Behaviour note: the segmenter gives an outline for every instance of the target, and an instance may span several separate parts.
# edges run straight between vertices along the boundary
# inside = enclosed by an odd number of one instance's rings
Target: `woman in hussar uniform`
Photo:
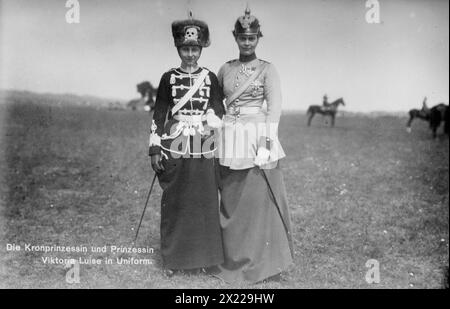
[[[221,118],[225,112],[222,101],[223,96],[216,75],[205,68],[199,67],[197,62],[204,47],[210,44],[208,27],[206,23],[193,19],[191,14],[189,19],[172,23],[172,32],[176,48],[181,59],[181,66],[170,70],[163,74],[159,85],[151,129],[149,153],[151,157],[152,167],[158,175],[159,182],[163,190],[161,202],[161,251],[164,267],[167,273],[172,274],[172,270],[205,268],[224,262],[218,209],[219,205],[218,196],[217,167],[213,154],[215,150],[214,129],[221,126]]]
[[[262,35],[258,19],[252,15],[247,7],[245,14],[237,19],[233,33],[240,52],[239,59],[229,61],[222,66],[218,74],[219,83],[225,95],[227,111],[224,120],[222,141],[220,150],[221,198],[221,222],[225,261],[220,267],[218,276],[228,282],[244,281],[254,283],[276,275],[287,269],[293,259],[290,225],[286,194],[279,162],[285,155],[277,136],[278,124],[281,113],[281,96],[279,76],[273,65],[256,57],[255,50]],[[262,109],[266,101],[266,110]]]

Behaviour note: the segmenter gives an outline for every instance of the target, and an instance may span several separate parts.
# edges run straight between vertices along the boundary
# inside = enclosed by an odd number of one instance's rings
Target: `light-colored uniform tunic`
[[[247,80],[260,65],[265,68],[261,73],[242,94],[239,98],[228,104],[224,122],[222,141],[219,152],[220,164],[235,169],[245,169],[254,167],[254,161],[259,146],[266,146],[266,138],[270,138],[270,163],[264,168],[272,168],[276,166],[277,161],[286,156],[278,139],[278,125],[281,113],[281,104],[282,100],[278,73],[273,65],[258,58],[245,64],[237,60],[228,62],[223,65],[218,74],[219,83],[222,87],[225,97],[228,97]]]

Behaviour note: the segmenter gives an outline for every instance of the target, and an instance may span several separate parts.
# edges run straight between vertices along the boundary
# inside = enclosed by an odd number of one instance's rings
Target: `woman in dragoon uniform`
[[[287,269],[292,262],[293,257],[290,224],[286,194],[279,162],[285,155],[277,136],[278,127],[281,111],[281,99],[280,82],[276,69],[272,64],[257,58],[255,52],[256,47],[262,35],[258,19],[250,14],[248,7],[244,15],[237,19],[233,33],[240,52],[239,59],[229,61],[222,66],[218,74],[219,83],[225,95],[227,111],[223,121],[223,133],[220,151],[221,197],[221,222],[225,261],[220,267],[217,276],[228,282],[258,282],[278,274]],[[266,111],[262,110],[265,101]]]
[[[177,21],[172,24],[172,32],[176,48],[181,59],[181,66],[164,73],[159,84],[151,130],[149,152],[153,169],[157,173],[160,185],[163,190],[161,205],[161,253],[165,270],[171,275],[173,270],[206,268],[223,262],[223,252],[218,209],[219,205],[218,196],[217,167],[214,157],[216,146],[214,133],[215,129],[221,126],[221,119],[225,111],[222,102],[222,92],[215,74],[205,68],[199,67],[197,63],[203,48],[210,44],[208,27],[206,23],[193,19],[192,14],[188,20]]]

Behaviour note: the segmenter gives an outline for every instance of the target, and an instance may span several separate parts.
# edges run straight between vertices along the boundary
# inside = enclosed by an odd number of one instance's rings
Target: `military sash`
[[[209,72],[207,69],[203,69],[199,75],[199,76],[194,84],[190,89],[171,110],[172,114],[173,115],[189,101],[198,89],[199,89],[206,77]]]
[[[251,83],[257,79],[267,68],[268,67],[264,62],[263,64],[259,66],[247,80],[228,97],[226,101],[226,106],[227,106],[241,96],[242,93],[249,87]]]

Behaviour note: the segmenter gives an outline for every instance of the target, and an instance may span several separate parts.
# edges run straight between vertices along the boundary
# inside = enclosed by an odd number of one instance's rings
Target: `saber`
[[[146,209],[148,204],[149,198],[151,194],[153,188],[157,175],[156,173],[155,173],[149,190],[146,201],[142,214],[140,220],[133,243],[135,243],[137,239],[138,235],[141,225]]]
[[[276,199],[276,197],[273,191],[268,178],[266,174],[265,170],[260,168],[260,169],[267,184],[277,210],[287,235],[289,247],[290,247],[291,252],[292,256],[294,251],[293,251],[291,235],[287,224],[283,216],[279,205]]]

